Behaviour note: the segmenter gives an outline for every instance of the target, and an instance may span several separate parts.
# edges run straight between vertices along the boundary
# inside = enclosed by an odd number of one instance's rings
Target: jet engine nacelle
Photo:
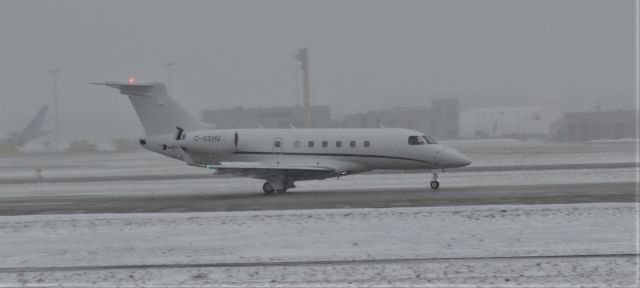
[[[196,152],[218,154],[228,154],[236,152],[237,142],[237,134],[235,131],[217,130],[205,130],[201,131],[184,132],[178,141],[179,146],[185,148],[187,152]]]

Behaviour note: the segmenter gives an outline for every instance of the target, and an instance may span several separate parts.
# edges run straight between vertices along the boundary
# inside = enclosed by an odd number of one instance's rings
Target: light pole
[[[170,95],[174,94],[172,92],[173,85],[172,84],[172,69],[174,65],[174,63],[170,62],[165,63],[165,64],[167,68],[167,89]]]
[[[294,75],[295,79],[294,94],[294,102],[297,107],[300,107],[300,99],[299,94],[300,88],[300,76],[298,64],[299,60],[297,55],[293,55],[294,61]]]
[[[521,125],[520,112],[521,111],[517,110],[513,112],[516,114],[517,124],[517,132],[519,138],[521,135]]]
[[[55,136],[55,150],[58,151],[60,150],[59,139],[59,117],[58,94],[58,75],[61,71],[57,69],[53,69],[49,71],[52,77],[52,91],[54,108],[55,112],[54,116]]]
[[[498,112],[500,113],[501,127],[501,137],[504,137],[504,111],[500,111],[502,112]]]
[[[304,128],[311,128],[312,124],[310,102],[310,80],[309,57],[309,53],[307,48],[302,48],[297,51],[296,59],[300,62],[303,73],[304,110]]]

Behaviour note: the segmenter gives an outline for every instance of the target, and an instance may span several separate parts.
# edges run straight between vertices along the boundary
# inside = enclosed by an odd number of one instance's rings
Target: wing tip
[[[131,87],[137,87],[135,86],[142,87],[150,87],[154,85],[156,83],[133,83],[117,81],[107,81],[103,82],[90,82],[87,84],[94,85],[110,86]]]

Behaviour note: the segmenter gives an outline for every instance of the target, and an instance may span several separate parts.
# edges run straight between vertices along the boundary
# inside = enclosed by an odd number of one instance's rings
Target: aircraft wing
[[[296,166],[266,165],[258,163],[256,164],[240,164],[203,165],[204,167],[217,170],[216,175],[232,175],[262,179],[269,179],[284,175],[292,177],[296,179],[318,179],[332,177],[336,174],[336,169],[329,167],[307,166]]]
[[[297,165],[276,165],[257,162],[225,162],[218,164],[200,164],[193,160],[190,154],[186,152],[184,148],[176,149],[179,154],[181,159],[191,166],[201,167],[216,170],[215,175],[231,175],[255,178],[260,179],[271,179],[286,176],[292,177],[297,180],[314,179],[321,179],[333,177],[340,174],[336,167],[318,166],[305,165],[301,163]]]

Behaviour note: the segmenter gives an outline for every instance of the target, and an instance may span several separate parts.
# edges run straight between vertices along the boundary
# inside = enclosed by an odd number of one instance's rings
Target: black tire
[[[276,191],[275,190],[272,185],[269,182],[265,182],[263,185],[263,192],[266,194],[272,194]]]
[[[438,183],[440,182],[433,180],[435,181],[431,181],[430,184],[431,189],[436,190],[438,189],[440,184]]]
[[[284,189],[279,189],[275,191],[278,193],[283,193],[287,192],[287,188],[282,188]]]

